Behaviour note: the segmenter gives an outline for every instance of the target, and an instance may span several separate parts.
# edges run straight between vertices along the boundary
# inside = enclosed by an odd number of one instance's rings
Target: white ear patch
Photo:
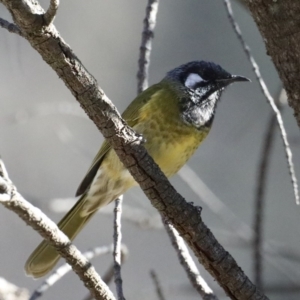
[[[191,73],[191,75],[190,73],[186,79],[185,84],[185,85],[187,88],[191,88],[192,89],[199,83],[203,81],[205,81],[201,76],[195,73]]]

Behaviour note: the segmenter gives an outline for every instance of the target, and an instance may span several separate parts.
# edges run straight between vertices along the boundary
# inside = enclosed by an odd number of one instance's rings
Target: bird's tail
[[[59,260],[60,256],[56,250],[44,240],[34,251],[30,256],[27,261],[25,265],[25,270],[28,275],[37,278],[41,277],[45,275],[54,267],[58,260]],[[84,204],[86,199],[86,195],[83,195],[77,202],[73,207],[63,218],[58,224],[58,227],[68,236],[70,240],[73,240],[82,229],[87,223],[97,210],[95,210],[89,214],[82,213]]]

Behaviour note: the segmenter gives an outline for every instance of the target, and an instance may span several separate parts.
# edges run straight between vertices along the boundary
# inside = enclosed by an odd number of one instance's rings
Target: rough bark
[[[246,3],[250,10],[264,40],[268,54],[272,59],[285,88],[287,92],[289,105],[293,108],[295,117],[299,127],[300,125],[300,42],[300,2],[293,0],[276,1],[274,0],[245,0]]]

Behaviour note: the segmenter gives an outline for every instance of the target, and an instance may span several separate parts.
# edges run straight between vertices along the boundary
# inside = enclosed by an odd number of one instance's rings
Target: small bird
[[[211,62],[199,61],[193,61],[182,65],[168,72],[162,81],[149,87],[134,99],[121,116],[137,132],[142,135],[145,141],[145,148],[167,177],[171,177],[185,164],[208,134],[214,119],[216,107],[222,93],[227,86],[235,82],[248,81],[250,80],[242,76],[232,75],[218,65]],[[107,141],[105,140],[77,191],[76,196],[82,196],[57,225],[72,241],[99,208],[113,201],[129,189],[137,184],[129,172],[120,161],[115,152]],[[35,250],[28,259],[25,266],[26,273],[36,278],[44,276],[54,267],[60,257],[54,248],[44,240]]]

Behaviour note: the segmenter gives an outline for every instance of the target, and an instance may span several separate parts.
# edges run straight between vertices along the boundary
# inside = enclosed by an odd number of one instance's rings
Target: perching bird
[[[233,82],[250,81],[244,77],[230,74],[218,65],[210,62],[200,61],[192,61],[168,72],[164,79],[141,93],[128,107],[124,112],[122,116],[133,129],[145,138],[145,147],[167,177],[174,175],[190,158],[207,135],[212,125],[217,104],[224,89]],[[137,184],[126,168],[122,164],[109,143],[105,141],[93,161],[91,166],[77,191],[76,195],[81,197],[73,207],[57,225],[72,241],[99,208],[111,202]],[[26,262],[25,269],[27,274],[37,278],[43,276],[51,270],[60,258],[56,250],[44,240],[30,256]]]

